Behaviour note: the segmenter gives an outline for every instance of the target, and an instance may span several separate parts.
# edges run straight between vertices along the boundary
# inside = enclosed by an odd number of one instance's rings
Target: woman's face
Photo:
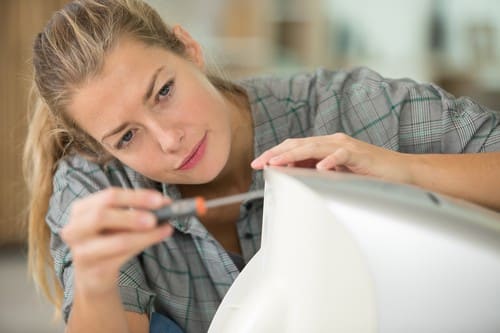
[[[235,109],[208,80],[202,70],[203,58],[196,45],[187,45],[187,50],[190,61],[158,47],[150,47],[131,39],[124,39],[106,56],[104,69],[98,76],[87,81],[82,87],[77,89],[69,109],[70,114],[80,127],[102,144],[105,149],[115,157],[138,172],[154,180],[176,184],[203,184],[211,181],[219,174],[227,162],[231,146],[232,113]]]

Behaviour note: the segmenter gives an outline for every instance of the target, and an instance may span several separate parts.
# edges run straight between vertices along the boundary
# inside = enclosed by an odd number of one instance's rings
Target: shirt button
[[[252,233],[247,232],[247,233],[244,234],[244,238],[247,239],[252,239],[253,237]]]

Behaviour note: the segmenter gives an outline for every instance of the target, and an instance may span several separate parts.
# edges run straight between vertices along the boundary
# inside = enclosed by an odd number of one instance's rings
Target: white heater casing
[[[222,302],[209,329],[210,333],[349,332],[417,333],[427,332],[500,332],[500,214],[477,206],[418,188],[350,174],[291,168],[267,168],[265,172],[264,216],[261,248],[239,275]]]

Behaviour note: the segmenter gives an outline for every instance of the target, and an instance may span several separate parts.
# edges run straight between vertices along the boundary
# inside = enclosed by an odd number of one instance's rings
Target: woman
[[[388,80],[365,68],[343,73],[321,70],[288,78],[255,78],[233,83],[207,73],[199,44],[179,26],[168,28],[150,7],[138,0],[81,0],[71,2],[53,16],[34,42],[34,90],[38,99],[31,115],[25,154],[25,168],[31,191],[29,230],[30,266],[39,285],[63,313],[69,332],[147,332],[153,311],[168,317],[186,332],[206,331],[219,303],[240,270],[259,248],[263,201],[259,200],[212,210],[204,217],[179,219],[158,228],[151,211],[181,197],[202,196],[212,198],[263,188],[262,169],[265,165],[307,166],[322,169],[348,171],[421,186],[500,209],[498,168],[500,164],[500,130],[498,114],[463,98],[455,99],[435,86],[418,84],[408,80]]]

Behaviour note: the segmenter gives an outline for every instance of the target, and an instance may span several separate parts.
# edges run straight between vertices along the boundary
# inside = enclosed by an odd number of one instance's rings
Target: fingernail
[[[146,226],[153,226],[156,222],[156,218],[152,215],[148,215],[141,216],[140,221],[141,225]]]
[[[153,204],[158,206],[162,204],[164,200],[164,198],[163,196],[158,194],[159,195],[156,195],[152,196],[150,200],[152,204]]]

